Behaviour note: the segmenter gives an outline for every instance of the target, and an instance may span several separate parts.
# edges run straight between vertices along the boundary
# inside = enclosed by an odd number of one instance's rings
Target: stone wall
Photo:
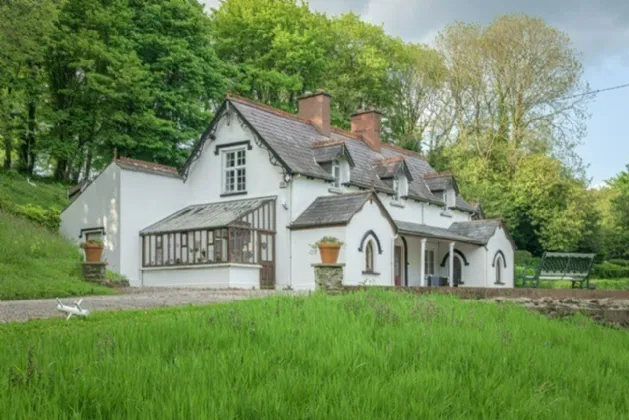
[[[315,282],[317,290],[323,290],[329,292],[339,292],[343,291],[343,272],[345,264],[313,264],[315,272]]]
[[[107,262],[82,262],[82,268],[83,276],[86,280],[97,283],[101,284],[105,282],[106,278],[106,270]]]

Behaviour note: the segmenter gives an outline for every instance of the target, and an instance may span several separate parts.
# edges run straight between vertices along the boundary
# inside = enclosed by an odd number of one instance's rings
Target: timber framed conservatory
[[[189,206],[140,231],[142,251],[142,268],[175,267],[186,267],[223,264],[257,265],[261,267],[260,278],[260,287],[275,287],[275,244],[276,220],[275,197],[261,198],[221,202]]]

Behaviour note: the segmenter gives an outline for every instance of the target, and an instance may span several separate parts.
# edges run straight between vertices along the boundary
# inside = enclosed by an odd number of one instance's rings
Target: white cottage
[[[306,290],[315,288],[313,264],[320,258],[310,252],[310,245],[325,236],[335,236],[345,243],[338,260],[345,264],[344,281],[345,285],[422,286],[438,284],[466,287],[514,287],[514,243],[503,221],[485,219],[479,207],[468,204],[460,195],[452,173],[436,173],[421,155],[380,142],[380,113],[372,109],[353,114],[350,132],[330,126],[330,95],[320,91],[299,99],[298,116],[238,97],[227,97],[181,170],[166,166],[124,158],[115,159],[94,181],[77,191],[75,199],[62,214],[62,232],[77,242],[96,236],[103,238],[109,269],[125,275],[133,286],[268,288]]]

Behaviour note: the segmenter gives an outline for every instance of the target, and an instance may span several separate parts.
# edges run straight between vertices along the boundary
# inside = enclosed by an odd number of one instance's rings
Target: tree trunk
[[[84,176],[83,181],[87,181],[88,180],[90,175],[93,157],[93,155],[91,147],[89,147],[88,150],[85,165]]]
[[[12,164],[11,153],[12,155],[12,142],[9,131],[8,130],[6,134],[5,132],[4,142],[4,146],[5,154],[4,163],[3,165],[4,169],[8,170],[11,168]]]
[[[64,158],[57,158],[57,163],[54,174],[54,179],[58,181],[62,181],[65,180],[65,176],[68,164],[67,160]]]
[[[32,158],[34,155],[34,149],[36,138],[35,139],[36,119],[36,104],[32,102],[27,105],[28,118],[27,119],[27,131],[23,141],[19,149],[19,158],[20,160],[19,165],[20,171],[24,172],[29,175],[31,175],[33,171],[34,165]]]

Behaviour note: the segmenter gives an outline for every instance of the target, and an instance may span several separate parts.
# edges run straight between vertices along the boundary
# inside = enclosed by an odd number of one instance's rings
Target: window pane
[[[242,166],[245,165],[245,151],[243,150],[237,152],[237,164],[238,166]]]
[[[237,172],[237,178],[236,191],[245,191],[246,187],[246,180],[245,169],[238,169]]]
[[[229,152],[227,153],[226,154],[226,167],[230,168],[235,166],[235,156],[234,152]]]
[[[227,170],[225,174],[225,190],[226,192],[230,192],[234,191],[235,179],[235,175],[233,170]]]

